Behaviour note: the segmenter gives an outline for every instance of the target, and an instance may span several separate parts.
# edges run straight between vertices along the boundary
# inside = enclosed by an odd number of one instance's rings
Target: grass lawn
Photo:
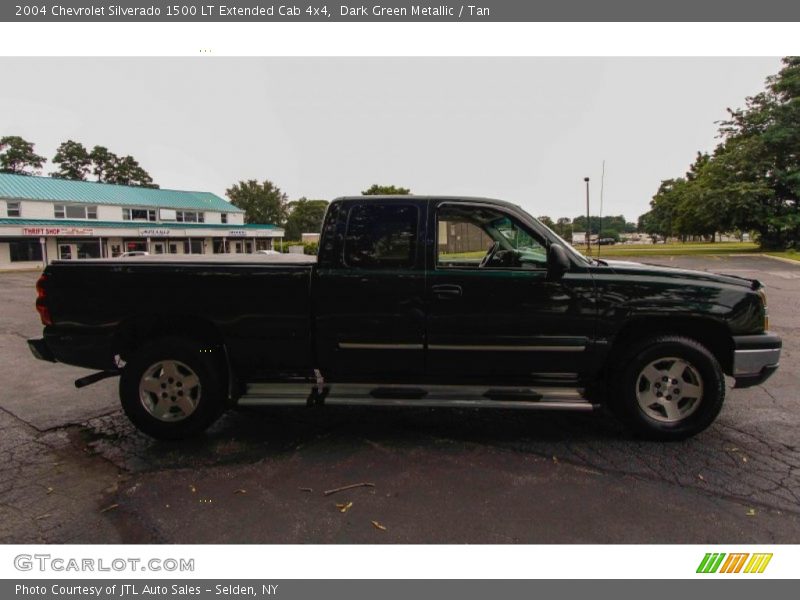
[[[651,256],[702,255],[760,252],[757,244],[752,242],[718,242],[714,243],[688,242],[686,243],[613,245],[600,247],[600,257]],[[591,256],[597,256],[597,247],[592,245]],[[586,248],[578,247],[582,253]],[[786,253],[773,253],[779,256]]]
[[[655,244],[632,244],[628,245],[620,244],[600,247],[600,257],[617,258],[653,256],[710,255],[717,255],[747,253],[762,253],[758,244],[751,242],[720,242],[714,243],[689,242],[685,243]],[[486,253],[482,251],[469,252],[446,254],[441,255],[443,259],[474,259],[481,259]],[[763,253],[772,256],[794,260],[800,262],[800,252],[792,250],[784,251],[769,251]],[[597,257],[597,246],[591,246],[591,256]],[[586,254],[584,246],[575,246],[579,252]]]

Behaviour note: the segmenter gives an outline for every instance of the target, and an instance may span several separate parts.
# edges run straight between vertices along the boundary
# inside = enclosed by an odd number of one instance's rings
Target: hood
[[[618,260],[602,260],[613,273],[646,276],[650,276],[697,281],[739,286],[755,290],[761,287],[761,282],[754,279],[749,279],[733,275],[720,274],[711,272],[671,267],[659,265]]]

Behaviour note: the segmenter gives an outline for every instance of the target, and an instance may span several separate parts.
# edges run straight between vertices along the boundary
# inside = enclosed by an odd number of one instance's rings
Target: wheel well
[[[614,338],[609,356],[609,362],[633,343],[640,340],[661,335],[677,335],[695,340],[707,348],[715,357],[725,373],[730,374],[732,370],[733,341],[728,327],[723,323],[709,319],[697,318],[663,318],[654,317],[631,319]]]
[[[127,320],[121,324],[115,333],[113,346],[115,350],[124,360],[144,344],[160,337],[175,336],[192,340],[203,346],[207,345],[209,350],[221,349],[223,345],[223,338],[217,327],[209,320],[198,317],[182,315],[143,315]]]

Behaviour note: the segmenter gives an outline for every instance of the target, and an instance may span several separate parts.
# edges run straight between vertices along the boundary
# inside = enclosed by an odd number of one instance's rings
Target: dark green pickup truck
[[[339,198],[330,205],[323,226],[319,256],[290,261],[280,256],[155,257],[57,262],[47,267],[38,284],[37,308],[45,325],[43,338],[28,342],[36,357],[100,370],[75,382],[79,386],[119,374],[123,410],[140,429],[158,438],[177,438],[204,431],[226,408],[236,405],[357,404],[591,411],[606,405],[638,434],[657,439],[680,439],[704,430],[720,412],[725,394],[725,373],[741,388],[763,382],[778,366],[782,340],[768,331],[766,296],[758,280],[625,262],[589,260],[519,207],[505,202],[479,198],[402,196]]]

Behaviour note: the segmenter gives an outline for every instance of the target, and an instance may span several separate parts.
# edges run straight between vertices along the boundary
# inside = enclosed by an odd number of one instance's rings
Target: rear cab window
[[[417,258],[419,211],[415,204],[393,203],[366,203],[353,205],[349,211],[344,239],[343,257],[345,265],[351,268],[376,269],[405,269],[414,267]]]

